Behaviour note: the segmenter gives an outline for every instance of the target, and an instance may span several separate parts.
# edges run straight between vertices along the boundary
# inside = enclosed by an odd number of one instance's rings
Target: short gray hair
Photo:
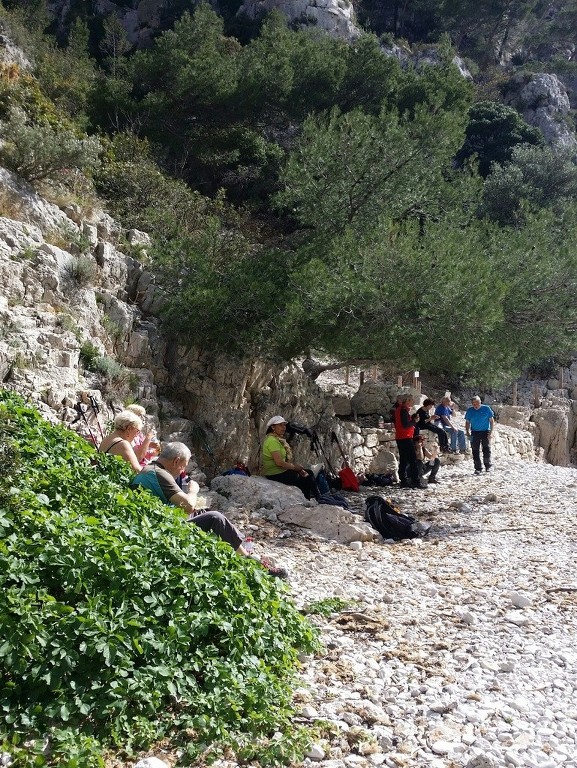
[[[190,450],[183,442],[171,442],[164,444],[158,457],[160,460],[164,459],[167,461],[172,461],[176,459],[180,459],[184,460],[188,463],[192,455]]]
[[[124,410],[117,414],[114,419],[114,425],[116,429],[123,431],[130,427],[135,427],[142,431],[143,425],[143,420],[137,415],[130,411]]]
[[[481,397],[477,395],[476,395],[472,397],[472,401],[475,401],[482,402]]]

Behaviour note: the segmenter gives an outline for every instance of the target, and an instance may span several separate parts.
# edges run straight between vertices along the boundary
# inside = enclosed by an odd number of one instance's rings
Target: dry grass
[[[0,216],[15,220],[19,220],[22,218],[23,208],[21,200],[8,188],[4,186],[0,186]]]

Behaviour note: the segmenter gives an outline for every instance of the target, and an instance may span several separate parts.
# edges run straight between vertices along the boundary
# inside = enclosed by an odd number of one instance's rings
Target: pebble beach
[[[575,571],[577,496],[577,470],[515,460],[499,460],[491,473],[475,476],[471,459],[440,469],[438,485],[422,490],[368,489],[364,496],[377,491],[394,500],[401,510],[433,525],[426,537],[402,542],[356,542],[346,547],[294,529],[278,530],[266,544],[290,571],[290,591],[300,607],[338,596],[347,606],[328,617],[312,616],[321,633],[325,651],[316,657],[303,658],[302,681],[296,694],[304,721],[328,723],[326,737],[312,745],[304,764],[333,768],[361,768],[384,765],[393,768],[493,768],[515,766],[534,768],[577,768],[577,575]],[[348,496],[355,511],[363,511],[363,494]]]

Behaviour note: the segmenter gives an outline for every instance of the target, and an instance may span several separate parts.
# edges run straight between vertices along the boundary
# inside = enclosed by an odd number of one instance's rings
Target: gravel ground
[[[516,461],[499,462],[491,474],[475,477],[471,460],[440,470],[440,483],[423,491],[377,489],[395,500],[403,510],[433,524],[427,538],[395,543],[365,543],[357,550],[292,531],[277,530],[278,539],[268,541],[276,557],[291,570],[291,588],[296,602],[303,606],[334,596],[350,601],[347,608],[326,619],[316,617],[327,651],[318,657],[304,659],[302,685],[296,693],[304,718],[335,722],[339,732],[312,746],[306,762],[328,768],[376,766],[428,766],[432,768],[522,766],[545,768],[577,768],[577,576],[573,570],[576,552],[577,470]],[[363,495],[348,495],[355,509],[362,511]]]

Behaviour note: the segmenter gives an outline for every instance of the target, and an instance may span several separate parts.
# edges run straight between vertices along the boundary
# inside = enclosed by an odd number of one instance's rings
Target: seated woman
[[[138,433],[132,444],[135,453],[140,462],[140,466],[144,467],[158,455],[160,449],[160,445],[153,429],[148,428]],[[124,409],[135,414],[145,423],[146,411],[143,406],[136,404],[130,404]]]
[[[239,555],[253,558],[243,544],[244,538],[237,528],[222,513],[215,511],[198,511],[196,508],[199,485],[191,479],[187,493],[175,481],[186,469],[191,457],[191,453],[187,446],[180,442],[172,442],[164,445],[157,459],[142,469],[129,483],[132,489],[145,488],[167,505],[180,507],[187,515],[187,521],[196,525],[206,532],[213,534],[225,542]],[[272,577],[286,578],[288,572],[283,568],[274,566],[261,557],[259,561]]]
[[[419,420],[416,425],[415,436],[417,436],[420,430],[428,430],[437,435],[441,451],[448,451],[448,436],[446,431],[435,423],[439,417],[430,413],[431,409],[435,404],[434,400],[430,398],[426,398],[421,407],[415,412],[419,415]]]
[[[140,462],[133,448],[131,443],[142,430],[143,426],[142,419],[134,413],[125,410],[116,415],[114,419],[114,430],[102,440],[98,449],[99,452],[106,453],[119,456],[130,465],[134,472],[140,472],[141,468]]]
[[[284,438],[287,422],[282,416],[273,416],[266,425],[266,435],[262,449],[262,463],[263,475],[268,479],[298,487],[307,499],[318,498],[319,494],[313,473],[292,460],[292,449]]]

